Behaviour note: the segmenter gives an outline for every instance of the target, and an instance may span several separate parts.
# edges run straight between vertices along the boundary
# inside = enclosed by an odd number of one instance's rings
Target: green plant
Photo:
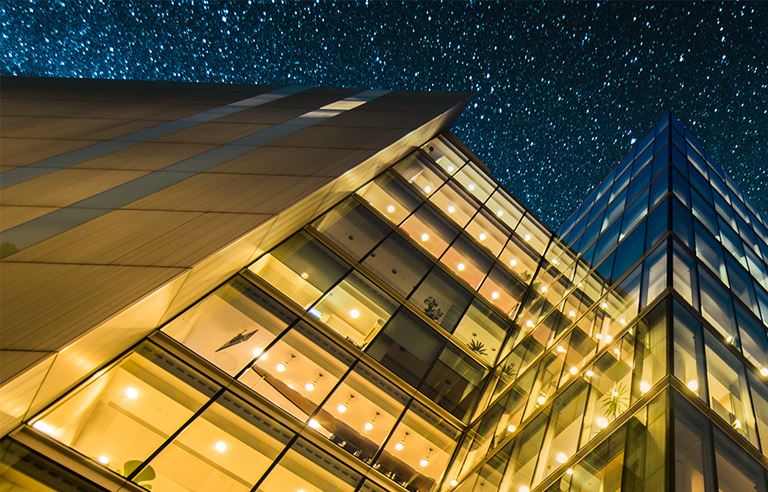
[[[487,355],[487,352],[483,343],[477,340],[473,339],[468,345],[468,348],[474,352],[480,355]]]
[[[614,419],[628,408],[629,404],[629,397],[627,387],[622,383],[618,383],[601,398],[601,407],[606,416]]]
[[[151,484],[147,483],[156,477],[156,473],[151,466],[147,466],[138,473],[132,480],[147,490],[152,490]],[[142,464],[142,460],[128,460],[123,466],[123,475],[127,477],[137,469]]]
[[[430,296],[424,299],[425,308],[424,309],[424,313],[431,319],[438,322],[444,313],[439,307],[437,300],[434,297]]]
[[[514,378],[516,373],[516,367],[514,363],[510,362],[503,364],[499,369],[500,372],[502,376],[508,377],[510,378]]]

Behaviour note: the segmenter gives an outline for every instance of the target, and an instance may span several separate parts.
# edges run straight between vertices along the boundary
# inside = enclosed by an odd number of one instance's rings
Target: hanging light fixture
[[[403,438],[398,442],[394,446],[396,451],[401,451],[404,449],[405,445],[405,441],[409,434],[408,432],[405,432]]]
[[[349,410],[349,405],[354,397],[354,395],[350,395],[349,399],[344,403],[342,403],[337,406],[337,411],[340,413],[345,413]]]
[[[376,418],[380,415],[379,411],[375,412],[375,416],[371,420],[366,422],[364,426],[365,431],[369,431],[373,430]]]
[[[320,372],[317,377],[312,381],[305,384],[304,387],[307,392],[313,392],[316,387],[316,385],[318,381],[324,375]]]
[[[288,362],[287,361],[285,362],[281,362],[276,365],[275,368],[277,372],[282,373],[286,371],[288,366]],[[292,360],[296,357],[294,354],[290,354],[290,360]]]
[[[419,463],[420,467],[425,468],[430,465],[429,464],[429,457],[430,457],[433,450],[433,448],[429,448],[429,450],[427,454],[424,458],[421,459]]]

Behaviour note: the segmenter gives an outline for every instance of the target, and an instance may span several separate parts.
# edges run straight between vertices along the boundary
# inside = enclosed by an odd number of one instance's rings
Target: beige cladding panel
[[[328,208],[397,159],[448,126],[467,99],[462,95],[440,96],[400,120],[387,107],[370,113],[370,118],[353,116],[372,102],[339,116],[344,126],[310,127],[173,185],[21,251],[0,263],[0,321],[3,327],[1,350],[57,352],[53,367],[49,356],[44,369],[36,356],[16,357],[10,372],[16,374],[30,361],[29,368],[0,389],[2,395],[16,394],[14,389],[40,387],[35,403],[30,402],[36,391],[27,391],[25,397],[1,408],[0,435],[6,432],[22,418],[19,409],[37,409],[114,356]],[[71,171],[88,171],[84,167],[153,170],[180,155],[180,161],[207,148],[197,142],[181,144],[144,144],[83,163]],[[261,127],[258,120],[297,114],[289,108],[302,108],[303,113],[353,94],[358,90],[314,89],[262,105],[273,114],[254,111],[245,118],[250,124],[231,123],[220,128]],[[233,89],[214,98],[199,87],[170,94],[164,104],[192,101],[201,106],[219,98],[227,102],[251,97],[265,88]],[[115,91],[98,88],[87,91],[62,90],[58,93],[96,100],[153,102],[163,99],[148,96],[146,87]],[[68,173],[57,171],[21,184],[26,188],[52,197],[27,199],[35,204],[67,200],[47,183],[66,182]],[[17,222],[36,215],[26,203],[3,208],[2,217]],[[119,123],[112,128],[87,128],[92,134],[105,135],[144,125],[144,121]],[[96,181],[117,176],[98,168]],[[19,95],[35,100],[35,90],[25,89]],[[25,123],[36,131],[50,123]],[[27,201],[23,193],[15,192],[14,200]],[[376,129],[384,119],[393,128]],[[430,123],[417,126],[431,113]],[[100,189],[97,184],[82,185]]]
[[[77,140],[62,140],[34,138],[6,138],[5,133],[1,127],[0,129],[0,162],[4,166],[22,166],[77,149],[89,146],[97,143],[97,141]]]

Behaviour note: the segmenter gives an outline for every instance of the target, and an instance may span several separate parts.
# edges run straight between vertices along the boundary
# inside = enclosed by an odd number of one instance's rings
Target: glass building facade
[[[676,118],[667,114],[554,234],[489,176],[488,170],[450,133],[439,134],[340,199],[337,204],[258,257],[158,329],[35,414],[2,441],[1,490],[105,490],[182,491],[558,491],[765,491],[768,462],[768,232],[765,220]]]

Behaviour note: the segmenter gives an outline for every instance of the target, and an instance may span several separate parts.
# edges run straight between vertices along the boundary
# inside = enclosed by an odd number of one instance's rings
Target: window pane
[[[466,237],[462,235],[457,239],[440,260],[446,267],[452,271],[474,289],[478,287],[489,270],[493,260],[474,246]]]
[[[725,338],[728,343],[738,344],[737,333],[735,329],[732,301],[730,295],[717,282],[710,274],[700,267],[699,272],[701,307],[702,316],[713,325],[716,330]]]
[[[387,239],[363,260],[362,264],[368,268],[401,294],[407,296],[432,266],[432,262],[398,234],[391,234]]]
[[[472,298],[471,294],[448,275],[439,268],[434,268],[423,282],[410,297],[410,301],[430,318],[447,330],[452,331],[458,322]]]
[[[517,278],[507,272],[504,268],[497,264],[493,268],[483,283],[479,291],[482,296],[492,304],[511,318],[514,316],[525,292],[525,285],[520,282]]]
[[[359,190],[357,193],[371,205],[394,224],[399,224],[421,203],[421,199],[415,195],[402,183],[396,178],[388,174],[384,174]]]
[[[354,344],[361,347],[368,343],[389,318],[396,308],[396,304],[390,297],[367,281],[358,272],[353,272],[340,283],[332,289],[313,307],[309,310],[311,314],[335,330]]]
[[[348,268],[340,259],[305,233],[300,231],[249,267],[250,271],[261,277],[284,294],[306,309],[340,278],[344,275]]]
[[[84,384],[80,388],[43,415],[33,420],[33,427],[121,474],[126,475],[134,470],[172,434],[178,430],[219,388],[190,368],[150,344],[145,344],[100,376]]]
[[[439,353],[445,342],[438,334],[406,309],[401,309],[390,321],[367,350],[368,354],[413,386],[417,386]]]
[[[290,324],[294,317],[290,312],[242,277],[238,276],[164,327],[164,331],[233,376],[247,366],[254,358],[258,357],[266,346]]]
[[[393,168],[397,172],[403,176],[407,181],[415,186],[421,194],[428,197],[438,189],[442,184],[444,180],[440,172],[420,153],[415,152],[404,159]]]
[[[282,458],[257,489],[260,492],[281,492],[302,490],[306,492],[347,491],[352,492],[362,479],[361,475],[334,459],[306,440],[301,437]]]
[[[389,227],[375,216],[369,209],[354,199],[349,199],[335,207],[315,222],[316,228],[357,260],[363,257],[391,231]]]
[[[422,206],[409,218],[402,224],[401,229],[416,242],[421,245],[424,249],[435,257],[440,257],[448,246],[458,234],[458,230],[441,217],[428,206]]]
[[[481,389],[480,384],[486,372],[480,364],[453,346],[448,344],[443,351],[429,373],[421,389],[424,394],[458,418],[464,419],[477,401]]]
[[[249,406],[232,395],[224,394],[181,432],[179,436],[165,448],[139,474],[146,473],[157,474],[151,482],[152,489],[164,491],[194,491],[198,490],[245,491],[250,490],[277,457],[293,436],[291,432],[261,412]]]
[[[466,344],[468,348],[492,365],[496,359],[509,327],[502,318],[480,302],[474,301],[470,306],[455,330],[454,335],[461,341]]]
[[[429,200],[446,214],[451,220],[461,228],[463,228],[475,213],[478,207],[477,203],[452,182],[448,182],[445,186],[441,187]]]
[[[491,180],[478,170],[472,162],[468,162],[459,172],[454,175],[454,179],[460,183],[466,190],[472,194],[481,202],[485,202],[495,188],[494,184]]]
[[[445,171],[451,176],[463,165],[467,158],[451,144],[443,138],[439,137],[432,140],[426,145],[423,148],[434,161]]]
[[[260,356],[252,368],[240,377],[241,381],[269,401],[279,406],[304,423],[308,417],[330,392],[354,360],[350,354],[304,322],[299,322],[276,343]]]
[[[471,236],[489,252],[493,257],[497,256],[506,242],[510,232],[504,228],[484,210],[481,210],[466,227],[466,232]]]
[[[743,451],[720,431],[715,429],[715,458],[717,474],[718,492],[765,492],[766,488],[763,470]]]
[[[675,301],[673,309],[674,315],[673,321],[674,341],[673,363],[674,367],[674,375],[686,385],[688,389],[698,396],[704,398],[705,387],[701,361],[700,351],[704,349],[700,325],[687,310]]]

